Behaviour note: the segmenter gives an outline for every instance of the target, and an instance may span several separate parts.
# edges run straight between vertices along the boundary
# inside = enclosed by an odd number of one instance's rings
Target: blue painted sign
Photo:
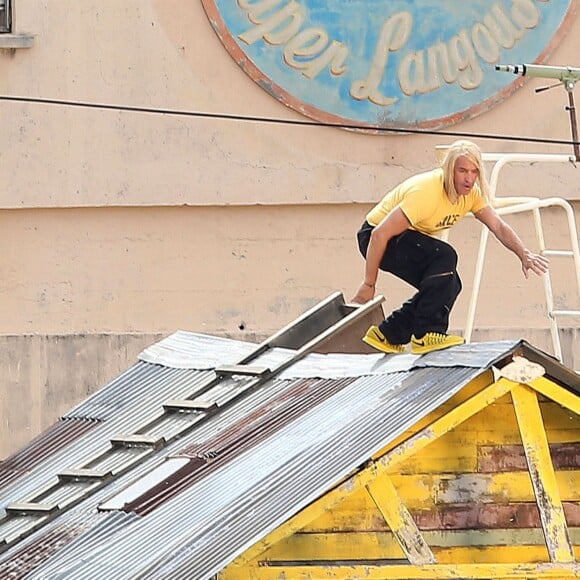
[[[580,0],[216,0],[202,0],[207,14],[224,45],[235,60],[257,83],[285,104],[313,119],[366,126],[404,127],[441,127],[478,114],[504,98],[521,84],[521,79],[494,70],[494,64],[544,63],[558,38],[565,34]],[[578,67],[580,63],[552,63]]]

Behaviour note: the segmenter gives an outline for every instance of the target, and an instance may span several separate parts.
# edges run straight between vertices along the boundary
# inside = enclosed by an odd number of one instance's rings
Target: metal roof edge
[[[580,375],[567,367],[551,355],[535,347],[524,339],[521,339],[514,351],[514,354],[523,356],[532,362],[540,364],[545,368],[547,376],[560,386],[573,390],[576,394],[580,394]]]

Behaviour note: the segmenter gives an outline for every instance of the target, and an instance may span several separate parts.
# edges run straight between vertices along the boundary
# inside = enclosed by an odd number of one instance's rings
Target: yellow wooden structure
[[[499,375],[494,370],[488,370],[463,388],[459,393],[396,440],[389,442],[379,454],[369,458],[366,464],[250,548],[217,575],[220,580],[381,579],[559,579],[580,577],[580,396],[544,376]]]

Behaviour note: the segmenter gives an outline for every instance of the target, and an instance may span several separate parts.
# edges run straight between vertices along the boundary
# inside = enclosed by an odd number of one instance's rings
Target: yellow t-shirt
[[[427,235],[436,236],[443,230],[448,229],[456,223],[470,211],[476,213],[487,206],[488,202],[476,183],[470,193],[464,196],[460,196],[456,204],[452,204],[445,192],[443,182],[443,170],[439,168],[410,177],[388,193],[366,216],[366,221],[373,226],[378,225],[394,208],[399,207],[411,223],[411,228]]]

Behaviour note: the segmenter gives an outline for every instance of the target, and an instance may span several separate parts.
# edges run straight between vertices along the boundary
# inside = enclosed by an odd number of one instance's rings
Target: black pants
[[[379,326],[380,330],[392,344],[403,344],[409,342],[412,334],[419,338],[428,332],[446,333],[449,325],[449,315],[454,303],[462,288],[461,281],[457,272],[457,253],[448,243],[413,230],[408,230],[390,240],[380,263],[380,269],[393,274],[418,290],[415,295],[387,317]],[[359,248],[365,259],[373,227],[365,222],[357,234]]]

